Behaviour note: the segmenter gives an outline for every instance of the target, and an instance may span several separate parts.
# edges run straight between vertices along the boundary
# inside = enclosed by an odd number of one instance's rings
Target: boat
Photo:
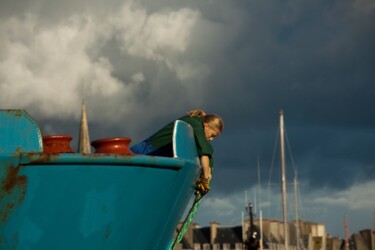
[[[47,151],[45,137],[35,120],[24,110],[0,110],[0,249],[24,250],[29,249],[79,250],[88,249],[137,249],[167,249],[173,239],[174,232],[194,192],[195,182],[200,170],[199,162],[192,129],[189,125],[181,121],[176,121],[173,136],[174,157],[164,157],[114,153],[102,151],[91,153],[77,153],[70,150],[55,152]]]

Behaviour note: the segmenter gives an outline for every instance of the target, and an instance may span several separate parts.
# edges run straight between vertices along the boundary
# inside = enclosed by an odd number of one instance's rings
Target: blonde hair
[[[206,113],[204,110],[200,109],[196,109],[189,111],[187,114],[188,116],[193,117],[203,117],[207,114]]]
[[[221,117],[215,114],[211,114],[207,115],[205,111],[201,109],[195,109],[190,111],[186,114],[191,117],[203,117],[203,122],[210,126],[211,128],[216,129],[221,133],[222,133],[224,127],[224,123]]]
[[[222,133],[224,127],[224,123],[221,117],[215,114],[208,114],[210,115],[205,115],[203,118],[203,122],[207,124],[211,127],[211,128],[216,129],[221,133]]]

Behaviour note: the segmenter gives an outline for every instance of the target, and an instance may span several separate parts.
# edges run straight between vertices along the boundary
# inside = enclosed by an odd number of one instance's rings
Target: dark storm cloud
[[[259,122],[263,121],[263,117],[258,110],[267,113],[283,108],[298,115],[298,124],[304,124],[346,126],[350,125],[359,126],[362,120],[368,126],[374,123],[373,110],[363,110],[373,104],[374,85],[372,84],[373,74],[370,68],[374,60],[374,37],[368,17],[353,14],[353,9],[340,7],[340,4],[325,7],[311,9],[302,5],[298,6],[299,11],[286,24],[275,18],[276,23],[267,24],[268,16],[263,13],[260,17],[261,29],[267,30],[261,33],[251,32],[258,28],[249,23],[245,23],[248,28],[247,37],[238,40],[230,50],[233,54],[230,61],[223,60],[218,69],[213,81],[218,87],[217,102],[226,94],[226,102],[230,101],[241,108],[248,106]],[[278,16],[291,14],[281,12]],[[340,13],[336,8],[345,10]],[[254,45],[254,41],[261,41]],[[359,34],[358,30],[365,32]]]
[[[264,134],[273,134],[273,130],[277,125],[277,112],[284,108],[290,135],[298,134],[291,143],[298,145],[296,160],[303,169],[301,178],[308,180],[312,187],[327,186],[337,188],[344,188],[362,178],[369,180],[373,177],[373,163],[371,150],[374,146],[372,133],[375,122],[374,101],[375,87],[373,83],[374,49],[373,14],[365,14],[356,8],[349,2],[337,2],[333,3],[321,2],[293,4],[285,2],[271,6],[261,3],[253,9],[253,4],[243,4],[240,13],[245,11],[249,15],[229,16],[221,17],[218,22],[225,27],[225,21],[229,21],[236,31],[241,31],[227,39],[223,36],[225,51],[215,56],[214,74],[210,77],[209,107],[218,108],[226,121],[225,146],[235,148],[234,153],[223,155],[225,149],[220,151],[218,156],[225,170],[220,183],[224,182],[230,169],[236,173],[237,166],[254,166],[258,155],[262,153],[263,162],[269,162],[272,155],[273,139]],[[223,191],[232,193],[237,186],[223,185]],[[241,173],[231,174],[244,181],[246,178]],[[232,18],[242,18],[240,22],[235,22]],[[362,173],[362,167],[366,169],[367,177]],[[268,128],[267,133],[259,128]],[[256,180],[253,173],[251,181]],[[355,176],[348,179],[344,176]],[[231,29],[226,31],[231,35]],[[269,145],[265,145],[266,139]],[[261,134],[262,138],[256,135]]]

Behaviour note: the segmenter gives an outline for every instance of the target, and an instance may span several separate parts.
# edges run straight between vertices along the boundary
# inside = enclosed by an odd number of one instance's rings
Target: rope
[[[178,244],[182,240],[184,235],[188,229],[188,228],[192,221],[196,213],[200,203],[200,201],[204,195],[199,194],[201,193],[197,193],[196,192],[194,201],[180,229],[179,232],[171,244],[169,248],[169,250],[173,250],[176,244]]]

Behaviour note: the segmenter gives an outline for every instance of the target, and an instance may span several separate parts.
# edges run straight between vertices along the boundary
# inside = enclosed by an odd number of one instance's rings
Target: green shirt
[[[211,168],[213,167],[212,164],[213,147],[206,138],[204,130],[204,125],[202,117],[194,117],[184,116],[178,119],[187,123],[192,126],[196,144],[198,155],[201,156],[205,155],[209,156]],[[161,129],[149,138],[147,140],[153,147],[157,148],[168,147],[172,148],[172,140],[174,125],[174,120]]]

